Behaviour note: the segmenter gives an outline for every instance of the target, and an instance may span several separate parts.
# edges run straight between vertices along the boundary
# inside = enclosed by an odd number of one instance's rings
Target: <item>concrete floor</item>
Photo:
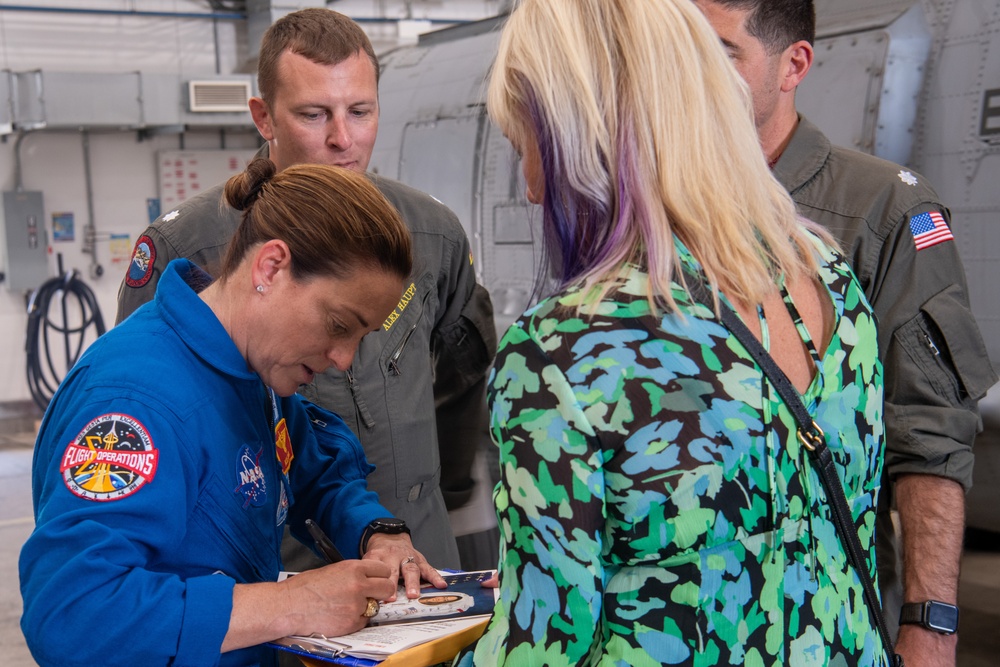
[[[0,583],[0,646],[0,667],[30,667],[36,665],[26,647],[19,625],[22,606],[19,590],[17,565],[20,548],[33,527],[30,491],[30,473],[33,439],[32,432],[0,435]],[[958,666],[963,667],[996,667],[1000,653],[1000,534],[978,532],[969,534],[966,552],[963,560],[960,599],[962,610]]]
[[[0,662],[4,667],[30,667],[36,665],[27,649],[19,624],[22,608],[18,579],[17,563],[21,546],[31,532],[33,525],[31,502],[31,481],[30,477],[33,433],[9,435],[0,434],[0,583]]]

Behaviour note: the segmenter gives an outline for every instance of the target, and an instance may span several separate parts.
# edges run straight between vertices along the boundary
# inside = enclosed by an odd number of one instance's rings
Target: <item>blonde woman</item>
[[[500,597],[492,622],[474,652],[475,665],[772,664],[879,664],[885,654],[862,597],[861,585],[837,537],[820,481],[796,438],[795,421],[745,349],[719,321],[714,300],[732,306],[792,381],[815,421],[825,430],[871,568],[874,506],[882,465],[882,385],[873,317],[850,269],[817,228],[796,218],[791,199],[771,176],[757,141],[746,93],[711,28],[691,0],[523,0],[505,25],[489,88],[488,111],[521,155],[528,199],[541,206],[548,258],[560,288],[518,319],[502,340],[490,386],[491,432],[500,449],[502,478],[495,495],[502,535]],[[701,282],[712,293],[712,306],[696,302],[689,288]]]

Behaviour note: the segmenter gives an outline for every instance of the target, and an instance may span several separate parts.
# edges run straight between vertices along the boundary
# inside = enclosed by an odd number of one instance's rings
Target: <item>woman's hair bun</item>
[[[244,171],[230,178],[225,187],[225,195],[227,203],[235,209],[244,211],[250,208],[259,196],[263,188],[277,172],[276,166],[268,158],[260,157],[255,157],[247,166]]]

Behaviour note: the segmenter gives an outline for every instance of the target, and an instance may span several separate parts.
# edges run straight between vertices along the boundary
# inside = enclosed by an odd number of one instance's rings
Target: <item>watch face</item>
[[[954,606],[941,603],[932,602],[927,605],[926,618],[927,625],[932,629],[941,632],[954,632],[957,630],[958,618],[958,608]]]

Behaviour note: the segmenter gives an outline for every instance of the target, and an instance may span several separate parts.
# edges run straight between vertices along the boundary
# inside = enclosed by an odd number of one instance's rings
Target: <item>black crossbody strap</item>
[[[873,582],[865,563],[864,553],[831,452],[825,442],[825,435],[812,419],[797,390],[782,370],[733,310],[720,300],[719,305],[722,322],[747,350],[773,385],[794,417],[798,425],[798,438],[808,452],[824,486],[832,516],[838,533],[844,546],[850,563],[857,573],[863,587],[866,603],[880,635],[891,665],[895,667],[903,667],[902,657],[894,653],[893,647]],[[693,278],[688,286],[695,298],[711,309],[713,302],[702,281]]]

